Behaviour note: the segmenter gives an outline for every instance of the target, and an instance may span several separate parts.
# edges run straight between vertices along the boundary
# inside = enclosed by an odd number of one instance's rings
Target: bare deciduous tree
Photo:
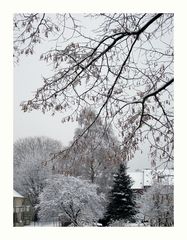
[[[119,142],[114,135],[112,129],[105,130],[105,126],[102,122],[100,116],[97,120],[92,128],[90,128],[77,142],[76,140],[94,120],[96,116],[95,112],[91,109],[83,109],[82,113],[78,119],[79,127],[76,129],[74,138],[72,142],[70,142],[70,146],[73,144],[73,146],[69,147],[69,151],[58,153],[58,160],[54,164],[57,172],[67,175],[78,176],[88,180],[99,185],[102,191],[107,191],[108,187],[112,184],[113,174],[123,159],[122,156]]]

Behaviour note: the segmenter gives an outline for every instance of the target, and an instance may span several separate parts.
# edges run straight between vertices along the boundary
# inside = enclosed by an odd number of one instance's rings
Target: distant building
[[[172,169],[159,169],[157,170],[145,169],[141,171],[138,171],[128,172],[129,176],[130,176],[132,181],[133,181],[132,189],[137,192],[140,192],[151,186],[152,186],[153,182],[155,182],[155,181],[163,184],[164,185],[174,185],[174,170]]]
[[[135,171],[133,172],[128,172],[129,175],[133,183],[132,187],[131,187],[135,193],[143,193],[144,185],[144,175],[142,171]]]
[[[29,225],[32,218],[31,207],[29,203],[28,202],[27,198],[26,198],[14,190],[13,193],[13,225],[16,226],[20,226]]]
[[[174,170],[172,169],[162,169],[156,170],[147,169],[140,171],[128,172],[129,175],[133,183],[132,188],[133,191],[137,200],[140,199],[142,194],[155,183],[159,183],[162,187],[156,192],[152,195],[152,198],[156,201],[158,205],[162,205],[165,204],[165,206],[170,206],[170,212],[169,210],[165,211],[162,212],[158,218],[153,217],[153,218],[146,215],[142,215],[142,213],[141,212],[139,216],[142,221],[142,222],[147,223],[149,222],[150,226],[173,226],[174,224],[174,220],[172,212],[173,204],[173,196],[174,174]],[[139,208],[140,206],[137,201],[137,207]]]

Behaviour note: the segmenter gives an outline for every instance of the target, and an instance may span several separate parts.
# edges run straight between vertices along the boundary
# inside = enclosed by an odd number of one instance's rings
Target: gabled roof
[[[143,187],[143,172],[137,171],[138,172],[133,171],[135,172],[128,172],[128,174],[133,182],[132,189],[143,189],[144,185]]]
[[[23,196],[14,190],[13,191],[13,197],[22,198],[24,198],[24,196]]]

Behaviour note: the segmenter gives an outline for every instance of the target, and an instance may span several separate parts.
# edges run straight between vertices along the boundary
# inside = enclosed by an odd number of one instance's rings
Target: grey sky
[[[77,123],[61,123],[62,116],[59,112],[52,117],[50,113],[44,114],[40,111],[33,111],[29,113],[21,111],[20,102],[31,99],[34,91],[38,88],[42,86],[42,76],[49,76],[53,73],[50,72],[50,66],[48,66],[43,62],[39,60],[40,53],[46,50],[46,46],[39,45],[36,49],[35,54],[31,56],[27,57],[23,56],[20,60],[20,63],[14,67],[14,141],[19,138],[31,136],[47,136],[61,141],[64,146],[68,145],[68,144],[72,139],[74,135],[74,131],[77,126]],[[144,154],[137,153],[134,159],[129,162],[129,167],[132,169],[138,169],[151,167],[144,150]]]
[[[32,56],[34,57],[23,58],[19,65],[14,68],[14,140],[21,137],[34,136],[42,135],[51,137],[60,140],[66,146],[73,136],[74,130],[77,124],[76,123],[68,124],[61,124],[61,117],[59,113],[52,117],[49,113],[44,115],[41,111],[33,111],[29,113],[25,113],[21,111],[20,102],[28,99],[32,97],[33,93],[37,88],[41,86],[42,82],[42,77],[41,79],[42,74],[46,73],[45,65],[40,61],[38,61],[37,56]]]
[[[42,82],[41,76],[50,72],[47,71],[47,67],[43,62],[39,61],[36,55],[35,55],[31,57],[25,57],[21,60],[19,65],[15,66],[14,71],[14,141],[19,138],[31,136],[47,136],[61,141],[64,146],[68,145],[68,144],[72,139],[74,135],[74,131],[77,126],[77,123],[71,123],[61,124],[61,118],[62,118],[61,114],[56,114],[54,117],[49,114],[44,114],[40,111],[33,111],[29,113],[25,113],[21,111],[20,102],[28,99],[32,97],[33,93],[36,89],[36,88],[41,86]],[[129,162],[129,167],[132,169],[144,168],[148,168],[150,165],[145,152],[142,155],[138,152],[135,156],[135,158]]]

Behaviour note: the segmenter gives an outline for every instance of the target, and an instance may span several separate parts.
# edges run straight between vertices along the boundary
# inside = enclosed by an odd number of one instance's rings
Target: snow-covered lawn
[[[57,222],[36,222],[38,223],[31,222],[31,224],[23,227],[60,227],[59,223]],[[113,224],[110,226],[108,227],[148,227],[148,225],[144,225],[143,223],[128,223],[124,224]],[[100,225],[94,225],[96,226],[92,226],[95,227],[103,227]],[[86,226],[87,225],[83,226],[86,227]],[[89,226],[90,228],[90,225]]]
[[[108,227],[148,227],[149,225],[148,224],[138,223],[129,223],[119,224],[121,223],[117,224],[119,223],[114,224],[116,223],[112,224]]]
[[[59,223],[57,222],[36,222],[38,223],[31,222],[31,224],[23,227],[59,227]]]

